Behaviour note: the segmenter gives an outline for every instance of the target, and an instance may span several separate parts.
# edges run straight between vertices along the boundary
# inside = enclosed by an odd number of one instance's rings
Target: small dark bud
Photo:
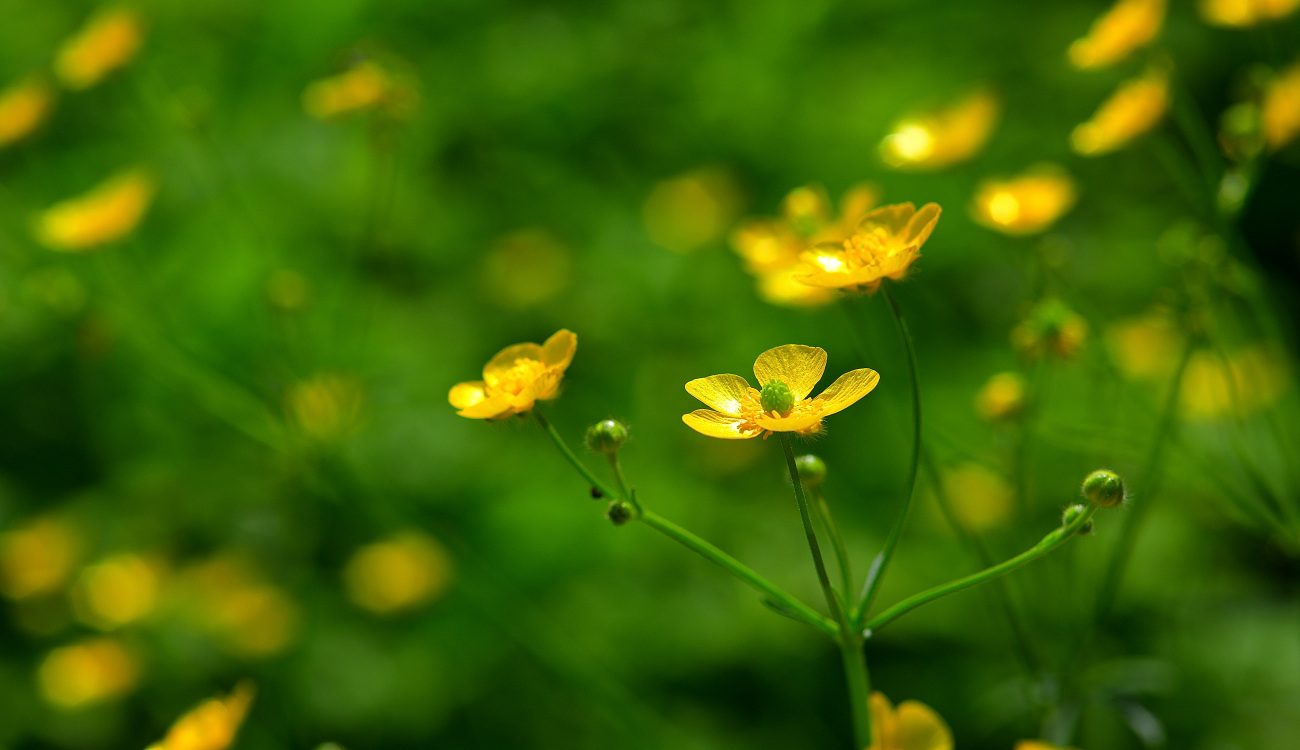
[[[606,516],[614,526],[621,526],[628,522],[632,517],[632,513],[631,509],[627,504],[620,501],[614,501],[610,505],[607,511]]]
[[[604,497],[604,494],[601,490],[594,486],[590,487],[590,494],[593,499],[600,499]]]
[[[609,454],[617,452],[625,443],[629,436],[629,428],[621,422],[611,419],[607,419],[592,425],[588,428],[585,434],[585,441],[589,450],[600,453]]]
[[[795,461],[798,475],[803,485],[811,489],[820,485],[825,479],[827,472],[827,467],[824,461],[816,455],[809,454],[797,457]]]
[[[1082,490],[1083,495],[1092,503],[1101,508],[1109,508],[1120,504],[1125,498],[1125,486],[1121,478],[1116,474],[1108,470],[1097,470],[1088,475],[1083,483]]]

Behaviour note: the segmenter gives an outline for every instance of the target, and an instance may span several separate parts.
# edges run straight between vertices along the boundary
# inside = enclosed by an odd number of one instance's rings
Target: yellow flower
[[[0,592],[9,598],[18,600],[55,593],[61,590],[71,575],[80,557],[82,544],[79,535],[71,525],[55,517],[44,517],[0,534]]]
[[[989,91],[979,90],[945,109],[905,118],[897,123],[892,132],[881,141],[880,148],[883,161],[894,168],[939,169],[964,161],[974,156],[983,146],[991,135],[1000,113],[1000,101]]]
[[[186,571],[177,586],[182,597],[182,613],[198,627],[215,637],[223,649],[238,656],[260,658],[275,655],[291,645],[298,631],[299,612],[293,602],[283,590],[264,581],[252,564],[239,556],[228,554],[215,557]]]
[[[55,72],[68,89],[83,90],[93,86],[109,73],[129,63],[134,57],[142,41],[142,24],[136,12],[122,7],[99,12],[77,34],[65,41],[58,51],[54,64]]]
[[[6,146],[19,140],[31,133],[46,119],[54,99],[53,92],[45,82],[35,77],[31,77],[14,84],[0,92],[0,147]]]
[[[993,376],[978,393],[976,400],[976,412],[987,421],[995,422],[1013,419],[1021,415],[1025,407],[1027,385],[1023,376],[1014,372],[1003,372]]]
[[[874,291],[885,278],[900,280],[920,254],[920,249],[935,227],[941,212],[937,204],[929,203],[917,211],[911,202],[882,207],[869,212],[862,220],[855,232],[838,247],[828,244],[804,253],[803,259],[808,268],[796,278],[808,285],[826,288],[859,288],[868,292]]]
[[[870,700],[873,723],[873,742],[868,750],[953,750],[953,740],[951,731],[945,722],[933,709],[917,701],[905,701],[894,708],[883,694],[873,691]]]
[[[1300,132],[1300,61],[1281,71],[1269,84],[1264,93],[1262,105],[1262,126],[1266,142],[1270,150],[1276,151],[1291,142]]]
[[[401,85],[382,67],[372,60],[364,60],[343,73],[316,81],[308,85],[302,95],[304,110],[312,117],[323,120],[339,117],[356,112],[381,108],[394,116],[404,116],[414,105],[414,90]]]
[[[102,630],[110,630],[140,620],[153,612],[157,602],[161,576],[157,564],[132,554],[122,554],[107,558],[83,570],[73,591],[74,607],[80,620]]]
[[[136,658],[117,640],[110,638],[97,638],[55,649],[49,653],[39,666],[37,676],[41,693],[47,701],[61,708],[72,710],[113,699],[129,692],[135,687],[138,678],[139,668]]]
[[[731,175],[723,169],[706,167],[660,182],[652,189],[643,206],[642,213],[648,234],[655,243],[672,251],[685,253],[698,249],[722,237],[728,228],[737,217],[740,206],[739,191]]]
[[[1037,165],[1020,176],[1006,180],[985,180],[977,189],[972,212],[976,221],[994,230],[1011,235],[1025,235],[1038,233],[1047,229],[1075,204],[1076,190],[1073,180],[1061,169],[1053,165]]]
[[[1087,322],[1060,299],[1050,298],[1035,305],[1020,323],[1015,326],[1011,333],[1011,342],[1017,350],[1028,356],[1036,358],[1050,352],[1063,359],[1069,358],[1078,353],[1087,337],[1088,329]]]
[[[762,434],[765,438],[772,432],[795,432],[813,434],[820,431],[822,418],[843,410],[873,390],[880,378],[875,371],[864,368],[850,371],[839,378],[814,399],[808,396],[824,373],[827,354],[822,348],[791,344],[769,349],[756,359],[754,370],[760,389],[752,388],[743,377],[729,374],[717,375],[690,381],[685,386],[688,393],[712,408],[698,410],[683,416],[683,421],[698,432],[713,437],[732,439],[752,438]]]
[[[1234,27],[1246,27],[1283,18],[1294,12],[1300,5],[1300,0],[1200,0],[1199,9],[1203,20],[1212,25]]]
[[[532,343],[517,344],[504,348],[488,362],[483,371],[484,380],[458,383],[449,391],[449,401],[460,416],[478,419],[500,419],[531,410],[536,400],[548,400],[556,397],[563,376],[575,353],[577,344],[576,335],[565,328],[552,335],[542,346]]]
[[[1069,748],[1057,746],[1040,740],[1021,740],[1015,745],[1015,750],[1076,750],[1073,748]]]
[[[1180,395],[1184,416],[1194,420],[1212,420],[1231,415],[1246,416],[1263,411],[1277,402],[1290,386],[1290,369],[1285,359],[1272,349],[1256,344],[1221,357],[1217,352],[1200,351],[1193,355],[1184,374]]]
[[[84,195],[61,202],[48,209],[37,218],[35,232],[38,239],[52,249],[73,252],[83,251],[124,237],[138,225],[152,200],[156,189],[155,180],[146,169],[134,168],[116,174]]]
[[[353,554],[344,569],[343,578],[348,597],[358,606],[379,614],[389,614],[409,609],[428,602],[445,592],[453,579],[450,555],[436,539],[417,531],[405,531],[385,540],[364,546]]]
[[[1000,526],[1011,513],[1013,501],[1013,490],[1003,477],[980,464],[968,462],[944,469],[942,477],[943,485],[953,513],[961,524],[972,532],[981,533]]]
[[[1165,14],[1166,0],[1119,0],[1114,6],[1094,22],[1087,36],[1074,41],[1068,51],[1070,61],[1078,69],[1088,69],[1104,67],[1119,61],[1126,57],[1133,51],[1151,42],[1158,34],[1162,26]]]
[[[213,698],[202,703],[179,718],[172,726],[162,740],[149,746],[146,750],[225,750],[232,744],[253,700],[255,691],[251,683],[246,681],[238,684],[231,694],[223,698]]]
[[[1071,142],[1075,152],[1085,156],[1097,156],[1117,150],[1154,127],[1164,115],[1169,104],[1168,73],[1158,68],[1151,68],[1141,76],[1123,82],[1114,94],[1101,105],[1092,118],[1076,127],[1071,134]]]
[[[1109,350],[1118,368],[1125,376],[1137,380],[1151,380],[1160,381],[1169,377],[1176,368],[1185,337],[1167,311],[1154,310],[1138,317],[1116,322],[1109,327],[1106,337]]]

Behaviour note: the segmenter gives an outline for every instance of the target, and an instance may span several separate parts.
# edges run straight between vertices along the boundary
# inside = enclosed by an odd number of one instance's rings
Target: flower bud
[[[632,517],[632,513],[631,509],[626,503],[619,501],[615,501],[610,504],[606,514],[607,519],[615,526],[621,526],[628,522]]]
[[[1074,522],[1087,511],[1087,507],[1082,504],[1072,504],[1066,508],[1062,515],[1062,526],[1068,526]],[[1094,524],[1091,519],[1078,529],[1076,533],[1080,535],[1086,535],[1092,532]]]
[[[1125,487],[1122,479],[1113,472],[1104,469],[1091,472],[1083,482],[1082,491],[1085,497],[1092,503],[1102,508],[1114,507],[1123,501],[1125,497]]]
[[[793,408],[795,401],[795,396],[789,384],[782,380],[773,379],[763,385],[760,395],[760,404],[764,412],[770,413],[775,412],[780,415],[786,415]]]
[[[629,428],[621,422],[611,419],[607,419],[590,426],[585,433],[585,442],[588,449],[598,453],[611,454],[617,452],[625,443],[629,436]]]
[[[809,489],[819,486],[824,481],[827,471],[827,467],[824,461],[816,455],[808,454],[795,458],[797,473],[802,484]]]

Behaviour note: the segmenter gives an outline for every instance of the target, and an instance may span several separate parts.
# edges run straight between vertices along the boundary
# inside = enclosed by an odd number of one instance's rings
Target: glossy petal
[[[880,379],[878,373],[868,367],[851,371],[841,376],[823,391],[816,399],[822,403],[820,414],[824,416],[841,411],[854,403],[874,389]]]
[[[531,360],[541,363],[545,355],[542,347],[534,343],[521,343],[509,346],[497,353],[484,367],[484,378],[490,385],[495,378],[512,368],[520,360]]]
[[[896,727],[894,740],[897,750],[953,750],[953,741],[951,731],[942,718],[930,707],[915,701],[905,701],[898,706],[895,712]]]
[[[549,367],[559,367],[562,373],[571,362],[575,353],[578,339],[574,333],[566,329],[562,329],[549,337],[543,346],[543,353],[541,361]]]
[[[732,416],[738,416],[749,395],[750,385],[744,378],[733,374],[721,374],[693,380],[685,385],[687,392],[707,405],[720,412]]]
[[[471,381],[457,384],[450,390],[448,398],[451,405],[457,409],[465,409],[487,400],[486,385],[483,381]]]
[[[896,725],[893,708],[886,696],[877,691],[872,693],[870,697],[870,707],[872,715],[873,743],[868,750],[895,750]]]
[[[859,224],[859,231],[869,232],[879,229],[883,229],[891,235],[898,236],[903,234],[915,212],[914,204],[908,203],[888,205],[869,211]]]
[[[773,348],[760,354],[754,365],[754,372],[761,386],[774,379],[784,380],[794,392],[797,398],[801,400],[807,397],[824,373],[827,357],[826,351],[818,347],[790,344]]]
[[[913,214],[908,221],[905,235],[903,239],[904,244],[920,246],[926,241],[932,232],[941,214],[941,207],[934,203],[929,203]]]
[[[522,410],[513,409],[509,396],[493,395],[487,399],[458,411],[459,416],[475,419],[495,419],[509,416]]]
[[[755,421],[759,427],[775,432],[793,432],[807,429],[816,426],[821,420],[821,415],[814,410],[798,410],[785,417],[773,416],[769,413],[758,416]]]
[[[701,409],[682,416],[683,422],[696,431],[707,436],[726,439],[743,439],[752,438],[762,434],[763,428],[739,418],[724,414],[708,409]]]

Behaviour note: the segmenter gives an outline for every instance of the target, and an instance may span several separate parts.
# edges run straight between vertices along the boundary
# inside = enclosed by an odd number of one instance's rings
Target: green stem
[[[639,514],[643,512],[640,504],[634,492],[632,492],[623,472],[617,450],[616,451],[606,454],[612,476],[614,476],[616,484],[625,500],[631,505],[635,513]]]
[[[884,626],[912,610],[940,598],[988,581],[1008,573],[1048,554],[1066,542],[1091,519],[1096,511],[1096,506],[1089,505],[1087,510],[1072,522],[1054,530],[1042,538],[1035,546],[1008,560],[971,575],[937,586],[909,597],[889,608],[867,622],[865,634],[869,637]]]
[[[905,357],[909,375],[913,432],[911,459],[904,502],[887,537],[885,546],[873,562],[869,571],[862,598],[852,616],[855,625],[868,612],[900,538],[916,488],[922,447],[922,418],[919,377],[913,340],[890,281],[886,280],[881,285],[894,317],[897,329],[904,346]]]
[[[831,538],[832,546],[841,575],[841,589],[842,605],[847,606],[847,602],[852,593],[853,579],[850,560],[845,543],[823,494],[817,489],[813,489],[809,492],[813,496],[814,505],[822,522]]]
[[[531,412],[538,423],[569,462],[586,480],[592,487],[609,497],[618,499],[627,500],[628,496],[615,491],[595,476],[565,442],[551,423],[547,420],[535,404]]]

